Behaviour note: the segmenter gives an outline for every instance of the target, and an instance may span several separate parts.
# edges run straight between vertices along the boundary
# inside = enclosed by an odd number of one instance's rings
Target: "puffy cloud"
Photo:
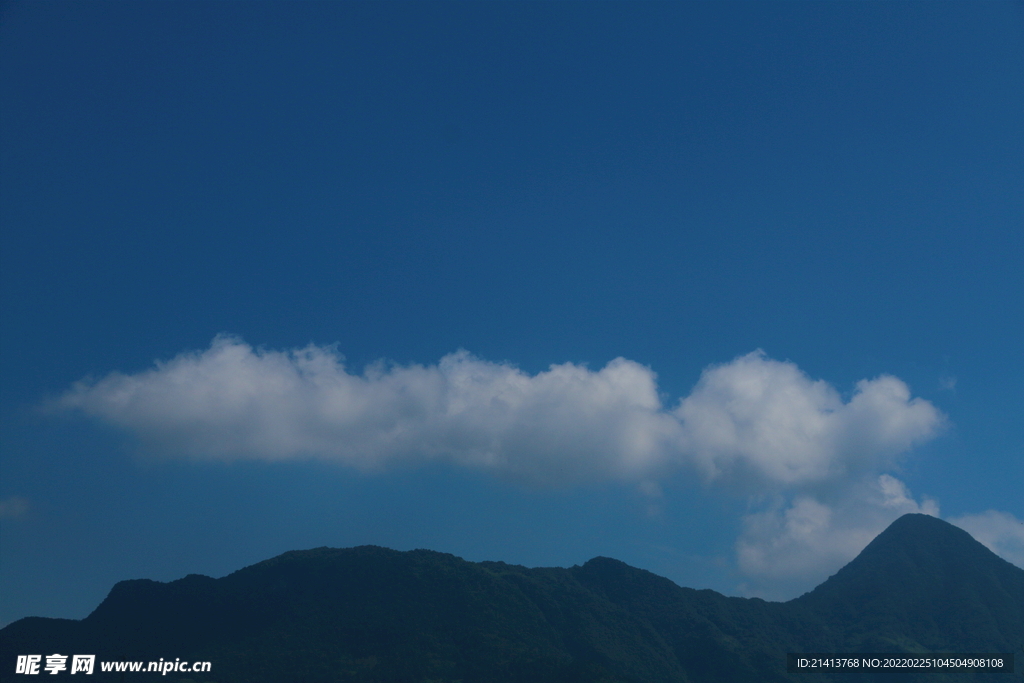
[[[172,457],[279,460],[309,458],[331,460],[366,471],[439,459],[535,484],[562,484],[613,479],[632,482],[647,499],[649,515],[660,514],[661,476],[679,468],[693,467],[709,481],[757,491],[772,504],[748,515],[736,547],[740,571],[750,578],[745,591],[766,597],[789,597],[809,588],[856,555],[886,525],[905,512],[938,513],[933,502],[916,503],[899,480],[883,473],[897,455],[940,432],[945,418],[929,401],[912,397],[906,384],[891,375],[859,381],[849,401],[824,380],[812,380],[793,363],[776,361],[757,351],[705,370],[691,393],[671,407],[663,404],[652,369],[621,357],[596,370],[568,362],[531,375],[508,363],[488,362],[459,350],[432,366],[375,363],[359,374],[349,371],[334,347],[314,346],[288,351],[257,350],[234,337],[218,336],[207,350],[182,354],[143,372],[77,383],[55,402],[62,409],[77,410],[137,435],[150,450]]]
[[[97,381],[77,383],[56,402],[60,407],[77,410],[138,435],[149,448],[165,454],[228,459],[326,458],[368,471],[403,462],[445,460],[536,483],[564,483],[610,479],[649,482],[671,468],[694,464],[711,480],[751,481],[783,488],[828,480],[879,467],[940,429],[943,417],[927,400],[913,398],[903,381],[887,376],[859,382],[850,402],[822,380],[811,380],[792,363],[773,361],[758,351],[706,370],[692,393],[671,410],[662,405],[653,370],[621,357],[596,370],[567,362],[531,376],[508,363],[491,363],[459,350],[431,366],[374,364],[360,374],[350,373],[335,348],[315,346],[284,352],[255,349],[232,336],[218,336],[207,351],[182,354],[136,375],[113,373]]]
[[[858,382],[851,400],[845,404],[837,391],[823,380],[812,380],[793,363],[774,361],[758,351],[706,370],[694,390],[673,413],[685,424],[685,448],[709,478],[732,476],[795,485],[877,470],[891,463],[893,457],[934,436],[943,424],[943,416],[931,403],[919,398],[911,399],[907,385],[895,377],[885,376]]]
[[[926,498],[920,504],[912,497],[903,482],[889,475],[883,474],[876,477],[866,478],[822,496],[799,494],[788,505],[778,498],[769,509],[744,517],[744,532],[737,543],[737,556],[740,570],[751,579],[740,588],[744,593],[770,599],[789,599],[816,586],[851,560],[876,536],[898,517],[908,513],[921,513],[938,516],[938,504]]]
[[[312,346],[289,352],[256,350],[233,337],[218,336],[207,351],[182,355],[135,375],[112,374],[95,383],[80,382],[59,399],[60,406],[75,409],[135,433],[158,451],[195,457],[281,459],[312,457],[335,460],[362,469],[374,469],[399,461],[445,459],[540,483],[609,478],[635,478],[658,469],[672,450],[668,444],[678,438],[679,422],[661,409],[654,372],[640,364],[619,358],[596,372],[569,362],[531,376],[508,364],[483,361],[463,351],[447,355],[435,366],[389,366],[379,362],[360,374],[349,373],[334,348]]]
[[[12,519],[20,517],[26,514],[29,509],[29,504],[27,499],[17,496],[13,496],[4,499],[0,499],[0,519]]]
[[[971,514],[947,520],[968,532],[977,540],[1001,557],[1019,567],[1024,568],[1024,522],[1011,514],[992,510],[979,514]]]

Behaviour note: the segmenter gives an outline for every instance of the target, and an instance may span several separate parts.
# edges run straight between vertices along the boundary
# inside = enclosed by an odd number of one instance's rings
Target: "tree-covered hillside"
[[[964,532],[930,516],[908,515],[894,523],[847,566],[812,592],[787,603],[726,597],[712,591],[683,588],[664,578],[604,557],[570,568],[528,568],[496,562],[470,563],[451,555],[423,550],[399,552],[373,546],[289,552],[218,579],[194,575],[169,583],[140,580],[120,582],[84,621],[26,618],[0,631],[0,680],[13,680],[17,654],[89,653],[101,660],[154,660],[158,658],[211,661],[213,670],[202,679],[219,683],[294,682],[609,682],[624,683],[766,681],[888,680],[883,676],[867,674],[786,674],[786,652],[1011,652],[1024,642],[1024,572],[995,556]],[[1007,674],[953,675],[897,675],[900,681],[1007,680]],[[127,674],[125,680],[169,680],[156,674]]]

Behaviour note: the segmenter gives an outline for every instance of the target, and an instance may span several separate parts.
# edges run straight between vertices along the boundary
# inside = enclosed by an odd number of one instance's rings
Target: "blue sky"
[[[1024,314],[1024,7],[1019,3],[50,3],[0,6],[0,284],[0,624],[30,615],[82,618],[122,579],[220,575],[291,549],[365,544],[441,550],[470,559],[567,566],[606,554],[685,585],[777,599],[793,598],[837,570],[898,514],[921,511],[958,523],[1009,560],[1024,566]]]

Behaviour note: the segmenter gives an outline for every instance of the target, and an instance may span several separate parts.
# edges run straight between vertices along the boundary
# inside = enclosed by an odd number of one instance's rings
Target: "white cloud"
[[[971,514],[947,520],[969,533],[977,540],[999,556],[1019,567],[1024,568],[1024,522],[1011,514],[992,510],[979,514]]]
[[[130,375],[114,373],[95,383],[80,382],[58,400],[61,406],[75,409],[137,434],[146,444],[162,453],[228,459],[252,458],[274,460],[310,457],[328,459],[370,471],[400,461],[445,459],[539,483],[615,478],[636,479],[657,471],[673,451],[669,444],[678,439],[680,424],[660,407],[654,372],[640,364],[619,358],[596,372],[569,362],[531,376],[508,364],[483,361],[463,351],[447,355],[435,366],[389,366],[379,362],[359,375],[349,373],[333,348],[312,346],[289,352],[256,350],[235,338],[219,335],[207,351],[181,355],[146,372]]]
[[[432,366],[375,364],[361,374],[350,373],[333,347],[313,346],[286,352],[256,350],[234,337],[218,336],[207,351],[182,354],[147,371],[131,375],[113,373],[98,381],[77,383],[57,401],[62,408],[75,409],[138,435],[148,447],[164,454],[226,459],[328,458],[367,471],[398,463],[441,459],[536,483],[563,483],[607,479],[651,482],[668,469],[693,463],[711,479],[740,480],[784,486],[827,480],[874,467],[937,433],[943,417],[929,402],[911,396],[903,381],[885,376],[860,382],[852,399],[844,404],[837,391],[822,380],[812,381],[793,364],[770,360],[760,350],[705,371],[694,391],[670,411],[660,401],[655,373],[646,366],[619,357],[598,371],[567,362],[531,376],[509,364],[482,360],[460,350]]]
[[[709,478],[738,477],[791,485],[797,485],[883,469],[897,455],[934,436],[943,425],[943,416],[931,403],[919,398],[911,399],[907,385],[891,375],[858,382],[852,399],[845,404],[837,391],[823,380],[812,380],[793,363],[774,361],[758,351],[706,370],[692,393],[673,411],[685,424],[685,448]]]
[[[851,485],[822,496],[799,494],[788,505],[778,498],[769,509],[745,516],[743,533],[737,543],[737,554],[740,570],[750,579],[740,588],[745,594],[778,600],[791,598],[816,586],[851,560],[879,533],[903,514],[918,513],[939,516],[938,505],[929,498],[917,503],[902,482],[889,475],[883,475],[862,479]]]
[[[14,496],[0,500],[0,519],[12,519],[20,517],[26,514],[29,509],[29,505],[28,500],[22,497]]]
[[[706,369],[692,392],[673,407],[663,405],[652,369],[621,357],[596,370],[568,362],[531,375],[507,363],[488,362],[460,350],[429,366],[376,363],[359,374],[349,372],[334,347],[311,346],[291,351],[258,350],[231,336],[218,336],[207,351],[185,353],[144,372],[79,382],[56,401],[60,408],[76,410],[135,434],[149,450],[172,457],[281,460],[311,458],[330,460],[364,470],[442,460],[535,484],[566,484],[604,480],[629,481],[647,498],[648,514],[659,515],[662,475],[681,468],[694,468],[708,480],[775,497],[773,507],[748,515],[737,549],[740,569],[752,579],[747,591],[766,596],[765,585],[807,589],[850,559],[891,521],[905,512],[937,513],[932,504],[914,502],[900,481],[882,474],[899,454],[939,433],[945,418],[929,401],[912,397],[906,384],[891,375],[859,381],[849,401],[824,380],[812,380],[793,363],[771,360],[761,350]]]

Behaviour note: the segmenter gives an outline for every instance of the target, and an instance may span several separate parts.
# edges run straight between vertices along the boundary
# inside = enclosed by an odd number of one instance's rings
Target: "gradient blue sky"
[[[364,544],[441,550],[474,560],[567,566],[606,554],[685,585],[777,599],[792,598],[831,574],[899,513],[922,510],[959,523],[1010,561],[1024,563],[1024,3],[14,3],[0,5],[0,284],[0,625],[28,615],[83,618],[118,580],[223,574],[290,549]]]

